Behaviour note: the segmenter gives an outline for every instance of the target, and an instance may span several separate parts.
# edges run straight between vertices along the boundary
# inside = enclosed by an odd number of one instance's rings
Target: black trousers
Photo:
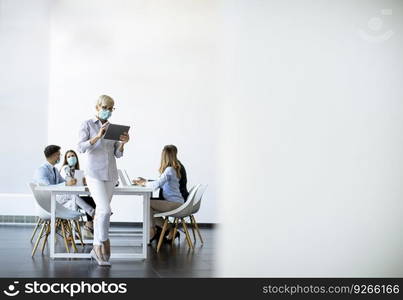
[[[92,197],[88,196],[80,196],[81,200],[82,199],[89,205],[93,208],[95,209],[96,207],[96,205]],[[89,221],[93,221],[93,218],[89,215],[86,213],[87,219]]]

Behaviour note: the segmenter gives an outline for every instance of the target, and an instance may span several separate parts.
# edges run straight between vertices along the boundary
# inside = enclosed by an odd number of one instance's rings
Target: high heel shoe
[[[155,232],[153,236],[149,241],[148,245],[149,245],[160,236],[162,229],[160,227],[156,226]]]
[[[105,261],[109,262],[110,256],[111,255],[110,248],[110,241],[108,238],[106,241],[102,242],[101,249],[101,251],[102,255],[105,260]]]
[[[99,247],[99,246],[94,246],[90,253],[91,255],[91,260],[94,259],[95,259],[99,266],[111,266],[111,264],[103,259],[100,249],[100,248],[97,249],[100,251],[97,251],[96,252],[95,247]],[[96,253],[98,252],[98,254]]]

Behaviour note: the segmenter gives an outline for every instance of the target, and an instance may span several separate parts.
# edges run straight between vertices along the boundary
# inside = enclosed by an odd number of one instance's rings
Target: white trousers
[[[86,175],[86,179],[89,190],[93,199],[96,204],[94,223],[94,234],[93,245],[100,245],[109,238],[109,234],[110,220],[111,210],[110,203],[112,198],[115,185],[114,181],[104,181],[100,180],[87,176]]]

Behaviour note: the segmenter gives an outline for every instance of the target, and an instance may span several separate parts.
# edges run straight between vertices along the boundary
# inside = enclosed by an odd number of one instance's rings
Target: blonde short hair
[[[107,105],[108,106],[112,106],[112,107],[114,106],[114,102],[113,98],[109,97],[111,96],[105,95],[100,95],[96,103],[97,106]]]

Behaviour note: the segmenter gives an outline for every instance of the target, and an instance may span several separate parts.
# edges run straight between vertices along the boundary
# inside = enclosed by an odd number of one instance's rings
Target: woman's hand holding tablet
[[[111,124],[110,122],[103,137],[103,139],[113,140],[117,141],[121,141],[122,143],[126,143],[129,141],[129,137],[128,133],[130,128],[130,126]]]

